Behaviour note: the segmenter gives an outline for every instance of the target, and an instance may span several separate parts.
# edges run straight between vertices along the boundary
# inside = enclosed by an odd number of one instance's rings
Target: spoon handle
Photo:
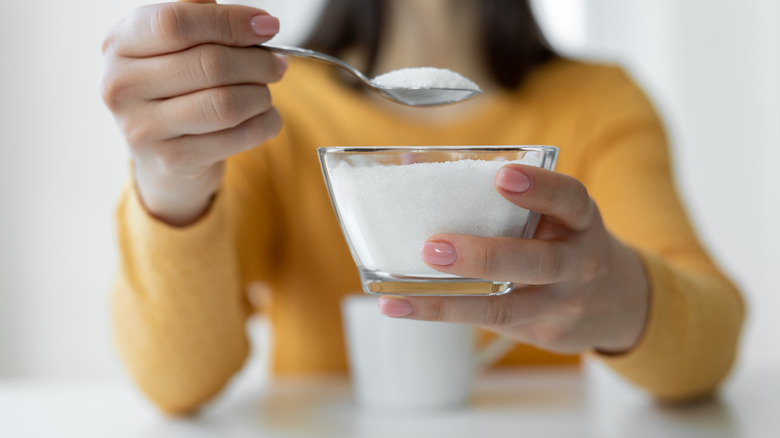
[[[281,54],[313,59],[333,64],[347,71],[355,76],[371,88],[375,88],[367,76],[352,66],[337,58],[326,54],[311,50],[297,47],[273,44],[269,43],[258,44],[258,47],[270,50],[270,51]]]

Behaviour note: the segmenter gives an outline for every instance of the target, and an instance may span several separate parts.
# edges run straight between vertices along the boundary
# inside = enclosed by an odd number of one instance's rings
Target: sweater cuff
[[[144,248],[146,254],[158,254],[160,261],[169,258],[176,260],[177,257],[196,256],[209,246],[203,243],[223,240],[230,235],[230,222],[228,218],[228,203],[224,192],[216,195],[207,211],[194,223],[183,227],[179,227],[168,224],[152,216],[145,207],[135,185],[131,180],[124,187],[117,210],[117,225],[120,229],[119,237],[131,239],[121,247],[128,248]]]

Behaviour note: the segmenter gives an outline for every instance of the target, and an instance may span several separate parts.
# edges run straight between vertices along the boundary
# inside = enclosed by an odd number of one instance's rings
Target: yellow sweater
[[[188,411],[218,392],[243,363],[249,353],[244,323],[253,310],[269,314],[275,333],[273,368],[279,375],[346,371],[346,359],[339,313],[339,296],[360,291],[359,278],[328,199],[315,150],[319,146],[550,144],[561,148],[557,170],[582,180],[598,204],[609,230],[641,254],[651,282],[651,308],[647,328],[639,345],[628,354],[601,358],[615,371],[662,400],[680,400],[712,393],[733,362],[744,309],[739,293],[717,269],[700,246],[675,193],[663,129],[649,101],[621,69],[557,59],[536,70],[519,91],[483,100],[470,115],[444,123],[427,123],[394,112],[335,80],[331,70],[312,62],[292,61],[285,79],[271,89],[285,124],[278,138],[229,160],[225,183],[206,216],[194,225],[178,230],[148,216],[131,183],[122,195],[117,212],[121,262],[112,298],[116,340],[130,374],[148,396],[166,412]],[[578,358],[558,356],[521,345],[502,364],[572,363]],[[247,299],[247,288],[268,290],[260,310]]]

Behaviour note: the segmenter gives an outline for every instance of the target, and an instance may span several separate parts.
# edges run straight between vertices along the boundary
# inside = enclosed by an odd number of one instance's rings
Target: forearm
[[[241,293],[241,284],[236,253],[229,230],[219,230],[229,222],[224,219],[225,209],[216,204],[203,220],[187,229],[176,229],[148,218],[134,192],[128,190],[123,196],[117,216],[121,253],[121,263],[113,293],[112,309],[114,318],[116,342],[129,373],[148,397],[165,412],[182,413],[190,411],[217,393],[241,366],[248,353],[248,345],[244,327],[249,309]]]
[[[683,402],[712,394],[727,375],[735,358],[744,312],[741,296],[730,282],[715,272],[694,272],[676,269],[658,257],[642,254],[651,283],[650,312],[644,334],[638,345],[630,352],[620,355],[597,354],[607,365],[630,381],[646,390],[656,398],[666,402]]]

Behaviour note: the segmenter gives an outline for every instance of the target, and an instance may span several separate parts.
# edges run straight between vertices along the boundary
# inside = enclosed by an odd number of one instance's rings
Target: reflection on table
[[[656,404],[597,364],[587,363],[584,371],[573,368],[499,370],[483,375],[477,380],[470,403],[460,408],[425,412],[382,412],[368,410],[355,405],[348,380],[344,375],[305,379],[281,379],[254,385],[232,385],[225,394],[191,418],[169,418],[159,413],[127,382],[101,384],[0,381],[0,436],[5,437],[289,437],[401,437],[406,438],[444,436],[449,438],[482,436],[487,437],[533,436],[556,437],[776,437],[780,426],[780,376],[770,368],[763,370],[740,370],[728,384],[719,398],[687,406],[671,407]]]

